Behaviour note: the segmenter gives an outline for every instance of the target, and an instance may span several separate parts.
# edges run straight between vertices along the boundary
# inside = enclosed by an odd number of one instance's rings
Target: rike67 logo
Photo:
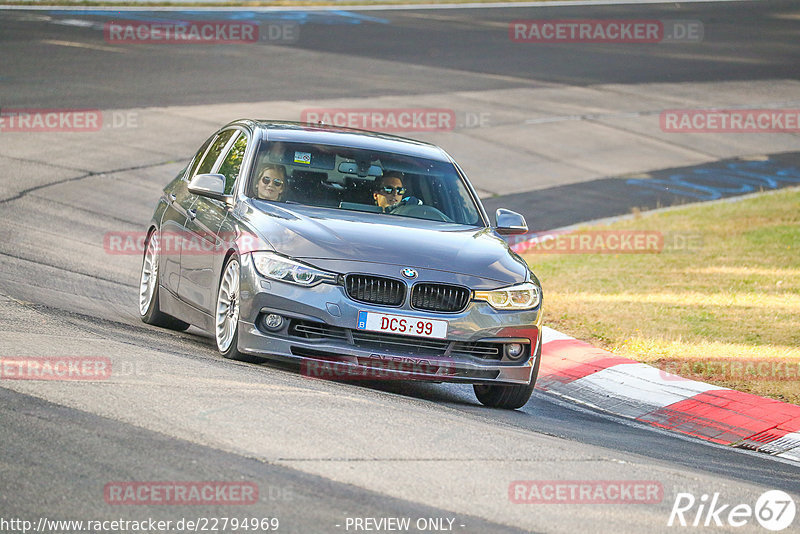
[[[745,503],[735,504],[723,502],[718,492],[712,495],[704,494],[698,499],[692,493],[678,493],[666,526],[717,527],[742,527],[752,522],[753,518],[764,528],[770,531],[781,531],[792,525],[796,512],[796,504],[790,495],[780,490],[769,490],[760,495],[754,506]]]

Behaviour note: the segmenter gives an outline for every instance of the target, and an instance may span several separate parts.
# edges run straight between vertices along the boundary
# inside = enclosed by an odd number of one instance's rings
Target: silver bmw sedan
[[[542,286],[523,259],[510,250],[502,236],[528,232],[524,217],[500,208],[491,222],[460,166],[438,146],[390,135],[328,126],[272,121],[241,120],[228,124],[208,138],[188,164],[164,189],[148,228],[141,273],[139,308],[144,323],[181,330],[193,325],[214,334],[218,350],[226,358],[251,362],[272,358],[297,362],[306,376],[339,380],[421,380],[471,384],[479,401],[487,406],[511,409],[522,407],[530,398],[538,373],[541,352]]]

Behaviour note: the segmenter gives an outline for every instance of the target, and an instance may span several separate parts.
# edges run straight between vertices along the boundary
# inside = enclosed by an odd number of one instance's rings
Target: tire
[[[232,360],[254,363],[261,362],[261,358],[241,353],[238,349],[238,327],[240,303],[239,285],[240,277],[240,269],[239,258],[233,254],[226,262],[222,270],[217,296],[214,319],[214,335],[218,350],[223,357]]]
[[[140,276],[139,305],[140,318],[146,323],[152,325],[179,331],[183,331],[189,328],[190,324],[160,311],[158,294],[159,278],[159,254],[160,248],[156,229],[147,238]]]
[[[529,400],[533,392],[538,375],[541,356],[541,337],[540,335],[539,346],[537,350],[536,361],[532,374],[530,383],[525,385],[509,385],[511,386],[478,384],[473,385],[474,392],[480,403],[488,407],[514,410],[523,407]]]

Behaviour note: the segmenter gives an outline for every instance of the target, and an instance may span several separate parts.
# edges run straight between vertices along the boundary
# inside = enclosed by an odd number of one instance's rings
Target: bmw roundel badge
[[[412,279],[417,278],[418,274],[416,270],[411,268],[404,268],[402,271],[402,275],[408,279]]]

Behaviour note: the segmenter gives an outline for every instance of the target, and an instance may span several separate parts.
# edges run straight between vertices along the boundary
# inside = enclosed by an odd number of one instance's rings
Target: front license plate
[[[362,330],[441,339],[446,339],[448,326],[447,321],[441,320],[424,319],[416,317],[360,311],[358,316],[357,329]]]

